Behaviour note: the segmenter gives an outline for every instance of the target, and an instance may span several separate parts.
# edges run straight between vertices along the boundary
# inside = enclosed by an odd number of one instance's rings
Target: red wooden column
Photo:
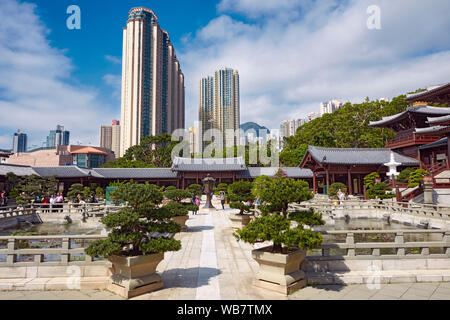
[[[313,172],[313,193],[316,194],[317,194],[316,179],[316,174],[317,173]]]
[[[350,167],[347,172],[348,176],[348,187],[349,195],[353,195],[352,185],[351,174]]]

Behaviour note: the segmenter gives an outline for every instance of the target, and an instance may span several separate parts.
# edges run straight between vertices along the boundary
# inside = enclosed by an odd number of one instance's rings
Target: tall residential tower
[[[200,80],[200,92],[199,115],[199,120],[202,124],[202,129],[199,135],[203,136],[208,129],[216,129],[220,130],[223,136],[222,147],[229,147],[233,145],[238,145],[240,140],[239,134],[240,124],[240,98],[239,75],[238,71],[230,68],[226,68],[215,71],[214,77],[209,76]],[[233,136],[227,134],[231,129],[234,133]]]
[[[142,7],[130,9],[127,25],[123,32],[122,90],[121,113],[121,136],[120,157],[124,154],[129,147],[139,144],[142,137],[167,133],[172,134],[175,129],[184,129],[185,117],[185,96],[184,77],[168,33],[160,28],[157,17],[153,11]]]

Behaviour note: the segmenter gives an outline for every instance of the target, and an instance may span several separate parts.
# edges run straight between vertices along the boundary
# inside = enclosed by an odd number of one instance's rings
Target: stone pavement
[[[380,284],[379,289],[370,289],[365,285],[351,285],[347,286],[331,285],[325,285],[305,288],[287,297],[252,285],[254,277],[258,270],[258,265],[251,257],[252,245],[237,241],[232,235],[233,231],[228,215],[234,210],[227,209],[214,212],[201,211],[196,215],[191,215],[187,223],[189,231],[176,235],[182,242],[182,251],[165,253],[165,259],[159,264],[157,271],[161,273],[164,284],[164,288],[148,294],[137,297],[131,300],[275,300],[336,300],[340,299],[351,300],[358,299],[362,300],[375,299],[405,299],[418,300],[439,299],[450,300],[450,283],[426,283]],[[54,291],[40,292],[32,291],[0,292],[0,300],[108,300],[121,298],[107,291],[95,290],[85,290],[81,291]]]

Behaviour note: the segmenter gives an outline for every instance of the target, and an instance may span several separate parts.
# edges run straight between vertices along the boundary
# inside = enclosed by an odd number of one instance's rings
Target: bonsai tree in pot
[[[189,218],[189,211],[196,212],[199,210],[199,207],[192,203],[191,200],[193,194],[189,190],[174,189],[170,189],[164,193],[164,196],[171,201],[167,203],[164,207],[174,213],[174,217],[171,219],[180,225],[183,231],[187,230],[186,222]]]
[[[288,212],[289,203],[297,203],[311,199],[313,195],[305,181],[298,181],[279,176],[274,178],[262,176],[256,182],[252,193],[266,203],[262,208],[263,215],[257,218],[241,230],[237,230],[234,234],[237,240],[241,240],[253,244],[259,242],[272,241],[273,245],[252,251],[252,256],[261,266],[255,280],[255,285],[287,294],[306,286],[305,274],[300,268],[306,254],[306,250],[316,248],[322,244],[322,235],[311,230],[310,226],[325,224],[321,215],[312,211],[298,211]]]
[[[112,263],[112,276],[108,288],[112,291],[127,298],[153,291],[162,287],[163,285],[160,275],[156,273],[156,267],[163,260],[165,251],[177,251],[181,249],[181,242],[173,238],[176,233],[180,232],[181,227],[170,219],[176,214],[169,209],[161,206],[164,195],[155,185],[147,184],[138,184],[134,182],[129,182],[114,190],[111,196],[114,200],[128,204],[119,211],[110,213],[102,218],[102,223],[111,230],[106,239],[99,240],[92,242],[86,250],[86,254],[93,257],[101,257],[108,258]]]
[[[245,214],[250,212],[254,207],[253,202],[255,197],[252,193],[253,183],[248,181],[240,181],[232,184],[228,186],[228,194],[227,196],[230,202],[230,208],[237,209],[239,210],[239,213],[230,215],[230,219],[232,222],[232,227],[238,229],[248,225],[251,215]],[[250,207],[248,204],[249,200],[251,203]]]

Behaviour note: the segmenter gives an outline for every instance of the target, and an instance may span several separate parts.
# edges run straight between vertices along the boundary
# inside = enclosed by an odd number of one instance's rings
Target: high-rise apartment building
[[[342,101],[337,99],[333,99],[333,100],[326,102],[321,103],[320,106],[320,116],[321,116],[328,113],[332,113],[337,110],[343,106],[343,102]]]
[[[200,133],[202,137],[207,130],[212,129],[216,129],[220,131],[223,137],[222,141],[215,141],[219,147],[230,147],[234,145],[239,145],[240,139],[239,133],[240,125],[240,97],[239,74],[237,70],[227,68],[215,71],[214,77],[209,76],[200,80],[200,92],[199,115],[199,119],[202,123],[202,129]],[[232,130],[233,134],[229,134]]]
[[[111,126],[101,126],[100,139],[100,146],[101,148],[105,148],[110,150],[113,151],[117,158],[118,156],[119,158],[120,150],[120,121],[116,120],[113,120]]]
[[[70,142],[70,132],[65,130],[63,126],[59,125],[57,125],[56,130],[51,130],[50,132],[48,137],[47,135],[46,144],[47,148],[55,148],[59,145],[68,146]]]
[[[121,136],[120,157],[124,154],[129,147],[139,144],[142,137],[167,133],[171,134],[177,129],[184,129],[185,117],[185,96],[184,77],[173,46],[168,33],[160,28],[157,17],[153,11],[142,7],[130,9],[126,28],[123,31],[122,91],[121,112]]]
[[[19,153],[26,152],[27,150],[27,134],[21,132],[21,130],[18,130],[18,132],[14,134],[13,141],[13,153]]]

